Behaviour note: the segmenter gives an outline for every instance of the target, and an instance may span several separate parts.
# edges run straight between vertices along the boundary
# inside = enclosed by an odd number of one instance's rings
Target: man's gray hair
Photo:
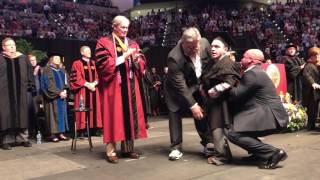
[[[201,35],[199,31],[196,27],[190,27],[185,30],[184,31],[181,38],[181,42],[191,42],[195,40],[199,40],[201,39]]]
[[[114,18],[112,21],[112,27],[114,27],[115,26],[123,23],[126,22],[129,24],[130,24],[130,20],[126,17],[121,15],[119,15],[115,17]]]
[[[4,45],[7,41],[14,41],[12,38],[8,37],[7,37],[3,39],[1,43],[2,45],[3,47]]]

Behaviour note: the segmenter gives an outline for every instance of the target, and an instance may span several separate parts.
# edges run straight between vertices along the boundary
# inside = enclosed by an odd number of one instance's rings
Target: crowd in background
[[[0,20],[1,24],[0,29],[0,34],[8,36],[18,36],[38,38],[47,38],[54,39],[58,38],[84,40],[82,41],[90,40],[95,41],[100,37],[109,34],[111,31],[111,19],[118,13],[117,11],[111,12],[107,10],[101,11],[93,11],[86,8],[81,8],[77,7],[72,3],[53,1],[51,2],[29,3],[6,1],[0,1]],[[166,21],[166,18],[163,12],[157,12],[157,14],[151,12],[151,14],[146,16],[141,16],[131,23],[131,31],[130,36],[144,46],[155,45],[157,40],[163,34]],[[99,6],[105,3],[109,4],[109,1],[86,1],[85,4],[91,4]]]
[[[303,57],[308,48],[318,44],[319,46],[320,13],[319,9],[320,4],[293,3],[285,4],[277,3],[279,4],[272,4],[263,8],[254,5],[250,6],[233,8],[224,8],[212,5],[202,6],[194,6],[182,9],[178,11],[168,11],[152,10],[145,16],[141,16],[134,19],[131,23],[129,37],[133,38],[143,47],[161,45],[167,22],[175,22],[174,30],[178,35],[173,38],[178,38],[184,27],[188,27],[193,26],[198,27],[201,31],[206,36],[215,31],[228,31],[233,37],[245,35],[256,40],[268,58],[278,63],[277,57],[283,54],[285,45],[288,41],[293,42],[299,46],[299,51],[304,52]],[[0,20],[0,34],[10,36],[20,36],[40,38],[57,38],[87,40],[95,40],[102,36],[110,33],[111,29],[110,21],[117,14],[109,11],[89,11],[84,8],[76,8],[74,4],[56,0],[48,2],[20,3],[9,1],[1,1]],[[102,1],[85,1],[81,3],[103,6]],[[105,3],[110,4],[110,1],[103,1]]]
[[[76,2],[81,3],[93,5],[108,7],[112,7],[112,4],[111,0],[79,0]]]
[[[318,33],[320,26],[320,5],[319,2],[314,4],[304,3],[293,3],[285,4],[279,3],[270,5],[263,8],[257,6],[253,6],[237,8],[223,8],[210,5],[203,7],[193,6],[189,9],[184,9],[175,16],[175,21],[183,27],[195,26],[202,30],[205,36],[215,31],[228,31],[233,37],[246,35],[257,40],[260,46],[268,58],[272,59],[274,62],[278,62],[276,58],[282,55],[284,51],[286,43],[293,42],[299,46],[299,51],[304,52],[304,57],[307,49],[312,46],[319,45],[320,33]]]
[[[97,38],[110,33],[111,27],[110,22],[117,11],[112,12],[106,11],[91,11],[86,8],[80,8],[75,6],[74,3],[26,3],[28,4],[2,1],[0,4],[0,12],[1,16],[0,19],[1,25],[0,30],[0,34],[8,36],[21,36],[37,38],[54,38],[89,40],[96,40]]]

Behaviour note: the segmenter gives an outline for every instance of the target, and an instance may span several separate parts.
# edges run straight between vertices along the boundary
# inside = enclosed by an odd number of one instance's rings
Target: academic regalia
[[[73,62],[71,71],[70,80],[70,87],[74,94],[75,94],[74,99],[74,107],[75,109],[80,107],[80,97],[82,96],[85,107],[92,110],[88,112],[75,112],[75,116],[77,124],[77,129],[86,129],[86,118],[89,117],[90,128],[102,128],[102,124],[100,106],[100,97],[98,89],[91,91],[83,85],[87,82],[91,83],[95,81],[98,82],[98,76],[96,71],[95,62],[90,59],[90,63],[83,60],[77,60]]]
[[[307,129],[311,130],[315,128],[315,123],[319,117],[319,109],[320,95],[319,90],[314,90],[312,86],[313,82],[314,83],[320,84],[320,72],[318,67],[312,63],[307,63],[304,68],[303,73],[303,85],[304,89],[303,94],[303,105],[307,108],[308,120]]]
[[[161,82],[161,79],[159,75],[157,74],[155,74],[151,73],[151,77],[152,81],[151,85],[149,87],[150,98],[151,104],[151,108],[153,111],[157,109],[158,107],[159,109],[160,101],[160,89],[161,85],[159,85],[153,86],[157,83],[155,82]]]
[[[46,130],[50,135],[59,133],[63,133],[68,130],[67,106],[67,102],[66,99],[61,99],[59,95],[63,90],[68,89],[67,74],[64,69],[60,68],[57,69],[49,65],[43,68],[41,79],[41,88],[43,95],[44,105],[46,120]]]
[[[26,58],[26,56],[22,55],[13,59],[11,59],[0,53],[0,90],[1,94],[0,103],[0,139],[0,143],[11,143],[16,141],[14,137],[7,142],[2,138],[8,134],[12,134],[8,131],[15,131],[15,133],[17,129],[28,129],[28,101],[27,99],[28,91],[31,92],[34,88],[34,83],[32,73],[32,67],[30,63]]]
[[[101,104],[102,116],[104,127],[104,143],[113,143],[126,140],[132,140],[136,138],[145,138],[147,137],[143,107],[139,83],[143,76],[143,72],[145,68],[145,62],[141,57],[139,62],[133,62],[130,60],[125,60],[125,62],[117,66],[116,65],[116,59],[123,55],[123,50],[113,37],[102,37],[97,41],[96,50],[96,65],[99,77],[99,88],[101,99]],[[127,38],[127,46],[130,48],[140,49],[137,43]]]
[[[150,98],[149,86],[152,84],[152,80],[151,77],[150,72],[146,69],[141,82],[140,85],[140,90],[144,90],[142,91],[141,91],[143,103],[144,109],[145,119],[147,123],[147,115],[148,115],[152,114]]]
[[[205,92],[217,85],[224,82],[229,84],[234,87],[240,79],[240,65],[235,62],[230,60],[228,56],[224,56],[221,60],[215,61],[213,60],[206,65],[202,73],[201,80]],[[206,111],[210,117],[209,123],[211,130],[217,128],[223,128],[230,125],[232,123],[232,119],[230,109],[227,102],[227,93],[223,93],[220,97],[211,99],[212,98],[205,98],[205,105]]]
[[[297,57],[294,57],[284,56],[282,62],[284,63],[287,77],[287,90],[290,94],[292,96],[292,100],[301,101],[302,99],[302,70],[300,66],[304,64],[305,62],[301,59]]]

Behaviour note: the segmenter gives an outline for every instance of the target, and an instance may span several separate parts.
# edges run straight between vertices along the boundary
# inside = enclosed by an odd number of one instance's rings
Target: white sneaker
[[[183,155],[183,153],[176,149],[175,149],[171,151],[169,155],[169,160],[173,160],[172,161],[181,159],[181,158]]]

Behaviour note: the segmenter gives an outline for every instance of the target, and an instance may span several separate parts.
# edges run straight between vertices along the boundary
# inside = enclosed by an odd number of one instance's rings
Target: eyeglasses
[[[2,46],[16,46],[16,44],[5,44]]]

